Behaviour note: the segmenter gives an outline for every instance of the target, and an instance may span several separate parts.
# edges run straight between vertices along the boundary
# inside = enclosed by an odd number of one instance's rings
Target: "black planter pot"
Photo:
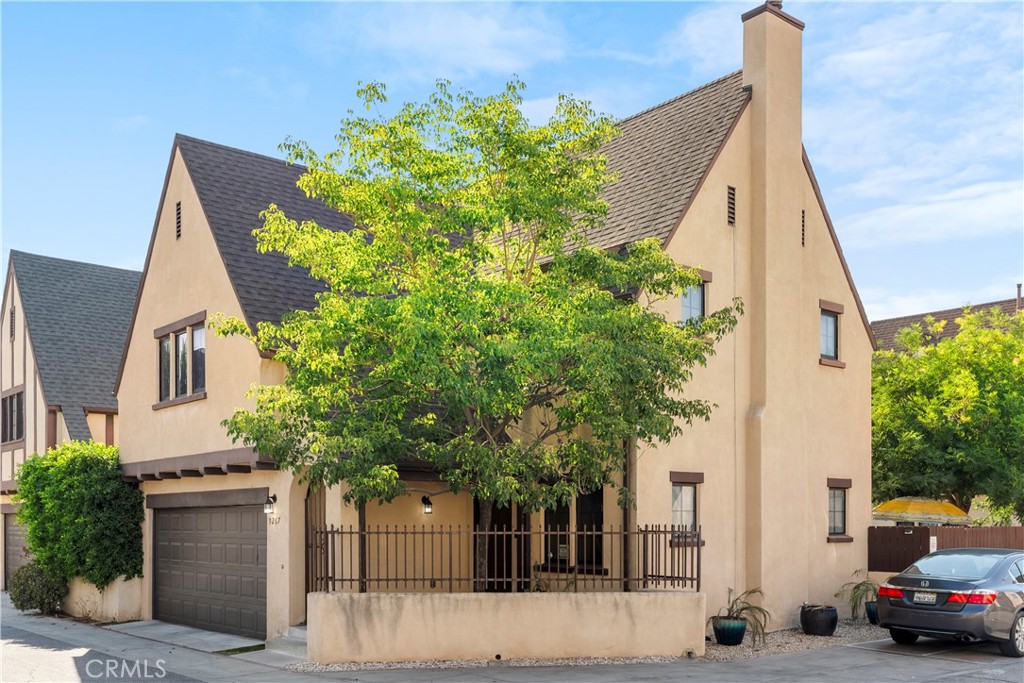
[[[733,646],[740,645],[744,639],[747,623],[745,619],[734,619],[719,617],[714,617],[712,621],[713,632],[717,643],[722,645]]]
[[[878,621],[877,602],[873,601],[865,602],[865,611],[870,624],[877,625]]]
[[[802,629],[805,634],[823,636],[833,636],[838,623],[838,614],[836,608],[832,606],[816,605],[806,605],[801,608],[800,619]]]

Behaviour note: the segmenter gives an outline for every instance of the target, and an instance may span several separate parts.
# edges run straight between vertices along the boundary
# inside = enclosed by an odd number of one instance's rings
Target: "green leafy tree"
[[[1024,312],[1009,316],[996,309],[972,312],[968,308],[959,320],[960,334],[936,342],[944,324],[931,319],[903,330],[897,338],[904,350],[879,352],[875,358],[873,374],[873,479],[875,500],[910,495],[947,499],[968,512],[975,495],[986,494],[994,506],[1012,506],[1019,518],[1024,512]]]
[[[715,344],[736,325],[740,302],[684,327],[648,307],[699,283],[699,274],[674,263],[653,239],[614,253],[587,245],[585,236],[606,214],[601,188],[613,181],[599,148],[618,132],[608,118],[595,115],[587,103],[564,95],[547,125],[532,126],[520,111],[522,83],[512,81],[502,93],[481,98],[439,82],[428,103],[406,103],[389,117],[378,112],[386,103],[384,86],[370,83],[358,92],[370,115],[347,114],[337,138],[340,148],[321,157],[300,141],[283,144],[291,159],[307,165],[299,187],[352,219],[356,229],[346,233],[294,221],[272,205],[256,234],[260,251],[279,250],[326,285],[314,310],[293,312],[279,325],[261,324],[254,334],[240,320],[221,321],[221,334],[245,334],[289,368],[283,385],[254,387],[256,409],[239,411],[225,423],[230,434],[317,483],[347,482],[349,502],[389,501],[404,491],[398,465],[413,460],[433,466],[452,491],[467,491],[479,502],[481,528],[489,528],[493,504],[536,510],[615,482],[624,465],[624,441],[665,441],[680,432],[680,423],[709,419],[711,404],[683,395],[693,367],[705,364]],[[478,575],[486,570],[486,553],[478,552]]]
[[[78,576],[102,589],[120,576],[131,578],[142,575],[142,522],[144,517],[143,496],[139,490],[122,479],[117,448],[90,442],[68,442],[41,455],[33,455],[18,469],[16,501],[21,503],[18,513],[18,520],[26,525],[26,542],[40,568],[52,577],[68,579]]]

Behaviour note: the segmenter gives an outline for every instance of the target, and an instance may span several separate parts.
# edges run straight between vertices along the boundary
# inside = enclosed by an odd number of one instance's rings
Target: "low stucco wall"
[[[126,580],[120,577],[101,591],[95,586],[79,578],[74,578],[69,583],[69,592],[64,602],[63,611],[68,614],[101,622],[122,622],[141,619],[142,578]]]
[[[575,657],[684,656],[690,651],[703,656],[705,629],[705,594],[689,592],[635,592],[631,593],[531,593],[510,594],[478,593],[431,594],[369,593],[311,593],[307,596],[308,630],[307,654],[310,660],[322,663],[493,658],[499,654],[502,660],[524,657]]]

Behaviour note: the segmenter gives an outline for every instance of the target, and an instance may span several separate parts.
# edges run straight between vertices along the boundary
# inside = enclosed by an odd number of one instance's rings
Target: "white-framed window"
[[[681,299],[681,320],[683,324],[699,321],[705,316],[705,285],[703,282],[683,292]]]
[[[687,531],[697,531],[697,484],[672,483],[672,526]]]

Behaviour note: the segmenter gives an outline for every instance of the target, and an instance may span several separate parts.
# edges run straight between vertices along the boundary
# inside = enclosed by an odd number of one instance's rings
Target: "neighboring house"
[[[873,321],[871,327],[879,350],[899,350],[896,338],[900,331],[914,324],[923,324],[926,317],[931,317],[936,322],[946,322],[944,328],[937,337],[936,341],[954,337],[959,333],[959,324],[955,321],[963,315],[965,306]],[[1016,298],[1014,298],[969,306],[972,310],[979,311],[997,308],[1004,313],[1013,314],[1023,309],[1020,287],[1019,284]]]
[[[0,446],[0,495],[3,517],[4,587],[9,573],[25,562],[23,528],[16,523],[11,494],[15,493],[15,472],[28,456],[70,440],[91,440],[112,445],[118,438],[117,402],[112,392],[132,307],[140,280],[139,272],[36,255],[12,250],[4,289],[2,342],[0,346],[0,388],[2,392],[2,442]]]
[[[697,423],[669,445],[629,444],[629,480],[638,505],[624,514],[610,492],[581,496],[566,508],[528,516],[505,510],[496,523],[544,535],[546,527],[669,525],[685,530],[673,549],[701,535],[702,584],[711,613],[726,601],[727,589],[761,587],[778,626],[792,624],[803,602],[826,602],[855,569],[866,567],[871,504],[870,453],[870,370],[873,338],[802,142],[801,23],[770,2],[744,15],[743,69],[620,122],[623,134],[605,148],[619,182],[606,191],[611,206],[605,226],[590,235],[592,243],[611,248],[653,236],[677,261],[703,269],[704,286],[658,308],[671,319],[685,320],[742,298],[747,312],[705,369],[698,369],[688,392],[718,404],[709,423]],[[221,338],[207,330],[211,314],[223,313],[255,324],[311,304],[319,286],[277,254],[257,254],[252,233],[269,203],[280,205],[293,220],[314,220],[337,231],[350,228],[348,221],[294,187],[302,169],[274,159],[179,135],[174,142],[116,389],[122,422],[122,471],[146,493],[144,616],[259,637],[278,637],[306,619],[307,596],[329,572],[343,590],[470,591],[473,585],[446,580],[471,569],[472,545],[460,556],[444,555],[443,541],[420,539],[420,551],[376,551],[382,537],[339,538],[329,567],[311,530],[323,523],[365,530],[380,525],[473,525],[474,507],[468,496],[448,494],[430,473],[408,467],[409,495],[386,506],[371,505],[360,511],[342,504],[340,487],[310,493],[304,482],[229,439],[221,423],[237,408],[253,405],[246,393],[252,384],[281,382],[285,368],[241,338]],[[637,543],[617,547],[548,537],[500,547],[490,566],[504,590],[528,590],[532,569],[552,579],[609,575],[620,563],[627,578],[645,569]],[[381,582],[384,573],[420,580]]]

